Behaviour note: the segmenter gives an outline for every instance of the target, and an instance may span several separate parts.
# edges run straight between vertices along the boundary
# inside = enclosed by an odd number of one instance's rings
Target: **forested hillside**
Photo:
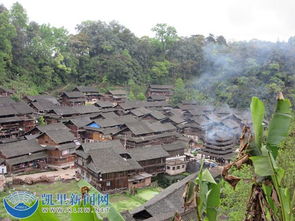
[[[227,42],[224,37],[211,35],[207,36],[197,35],[186,37],[178,36],[175,28],[165,24],[159,24],[152,28],[155,37],[144,36],[140,38],[134,35],[132,31],[116,22],[106,23],[102,21],[85,21],[77,25],[77,34],[71,34],[63,28],[58,28],[30,21],[25,10],[19,3],[15,3],[9,10],[2,5],[0,9],[0,83],[6,87],[15,89],[19,95],[24,93],[33,94],[49,91],[71,84],[94,85],[100,87],[118,86],[139,85],[142,90],[149,83],[176,84],[177,95],[174,99],[174,103],[185,99],[203,102],[227,103],[231,106],[241,108],[249,106],[250,98],[255,95],[267,101],[273,101],[273,98],[278,91],[283,91],[286,96],[294,100],[295,92],[295,37],[290,37],[289,42],[266,42],[255,40],[248,42]],[[141,93],[140,89],[135,92]],[[133,96],[138,97],[138,93]]]

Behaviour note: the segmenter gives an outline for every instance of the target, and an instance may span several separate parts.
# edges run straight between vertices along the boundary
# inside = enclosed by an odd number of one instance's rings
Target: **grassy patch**
[[[28,191],[34,193],[41,199],[41,195],[45,193],[51,194],[66,193],[68,197],[69,197],[71,193],[79,193],[80,191],[76,181],[72,181],[70,182],[57,182],[49,184],[41,184],[43,183],[32,185],[15,185],[10,189],[6,192],[4,192],[0,193],[0,211],[1,217],[7,217],[11,218],[12,217],[7,214],[2,202],[4,197],[15,191]],[[70,218],[68,214],[59,213],[61,214],[57,214],[60,219],[61,220],[65,221],[70,220]]]
[[[114,194],[110,196],[110,200],[113,206],[119,211],[130,210],[134,209],[139,206],[143,204],[147,201],[149,200],[159,193],[162,189],[158,187],[146,187],[148,188],[139,189],[136,195],[132,195],[124,193],[120,194]]]
[[[156,188],[147,188],[138,190],[138,194],[137,192],[136,196],[146,201],[150,200],[152,198],[158,194],[160,192],[161,192],[162,189],[158,187]]]
[[[141,205],[142,203],[135,199],[131,197],[126,194],[114,194],[116,195],[111,195],[110,200],[112,204],[115,208],[116,210],[120,212],[126,210],[130,210],[135,208]]]

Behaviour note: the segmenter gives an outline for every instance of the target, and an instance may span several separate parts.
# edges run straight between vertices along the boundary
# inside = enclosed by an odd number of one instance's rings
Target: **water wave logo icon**
[[[38,208],[39,204],[38,200],[35,195],[29,192],[23,191],[16,191],[3,199],[3,203],[7,213],[16,218],[21,219],[29,217],[35,213]]]

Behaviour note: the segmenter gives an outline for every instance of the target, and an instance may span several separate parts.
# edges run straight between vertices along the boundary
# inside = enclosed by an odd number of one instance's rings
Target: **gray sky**
[[[18,0],[26,9],[30,19],[39,23],[47,23],[59,27],[63,26],[68,29],[71,33],[75,33],[75,26],[82,21],[87,20],[117,21],[128,28],[139,37],[146,35],[152,36],[151,28],[158,23],[166,23],[176,28],[180,36],[188,36],[194,34],[202,34],[207,36],[210,32],[216,35],[223,35],[229,40],[247,40],[256,39],[274,41],[281,40],[287,40],[290,36],[295,35],[295,0]],[[8,9],[16,1],[12,0],[0,0]]]

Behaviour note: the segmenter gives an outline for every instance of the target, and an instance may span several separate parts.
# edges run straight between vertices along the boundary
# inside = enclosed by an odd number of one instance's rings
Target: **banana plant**
[[[266,206],[262,210],[265,217],[271,220],[293,221],[294,217],[292,213],[292,207],[293,203],[289,189],[283,187],[281,182],[285,171],[277,165],[276,159],[278,154],[278,151],[283,140],[287,137],[292,118],[291,111],[291,104],[289,100],[284,98],[282,94],[280,93],[277,100],[277,104],[275,112],[273,115],[269,125],[267,137],[264,140],[263,133],[263,127],[262,123],[264,114],[264,103],[255,97],[252,99],[251,110],[253,124],[255,136],[255,141],[256,147],[254,148],[259,154],[249,157],[253,164],[256,175],[258,176],[256,180],[261,182],[256,183],[252,193],[259,189],[262,196],[261,200]],[[248,215],[248,219],[253,219],[250,212]],[[254,202],[258,202],[254,200]]]
[[[196,219],[199,221],[216,221],[218,213],[218,208],[220,204],[220,184],[215,181],[208,169],[203,170],[203,164],[202,162],[199,174],[195,180],[187,183],[185,189],[183,196],[184,202],[184,207],[186,211],[191,208],[195,209],[196,213]],[[180,216],[179,214],[175,214],[174,220],[177,220],[175,215]]]
[[[294,200],[295,194],[292,198],[290,191],[282,186],[282,179],[284,176],[284,170],[278,166],[276,160],[281,143],[287,137],[292,118],[291,111],[291,104],[289,100],[284,98],[281,92],[278,97],[276,109],[271,119],[268,130],[264,132],[264,127],[263,123],[265,111],[264,104],[259,98],[253,96],[250,108],[251,112],[254,134],[254,140],[249,127],[245,127],[241,136],[239,154],[236,160],[230,164],[224,167],[222,174],[225,180],[234,186],[230,181],[228,173],[229,169],[233,166],[239,167],[245,163],[252,164],[256,175],[248,203],[245,221],[263,221],[267,220],[276,221],[294,221],[294,216],[291,209],[294,207]],[[235,183],[239,182],[239,178],[234,177]],[[263,135],[267,132],[267,136]]]

